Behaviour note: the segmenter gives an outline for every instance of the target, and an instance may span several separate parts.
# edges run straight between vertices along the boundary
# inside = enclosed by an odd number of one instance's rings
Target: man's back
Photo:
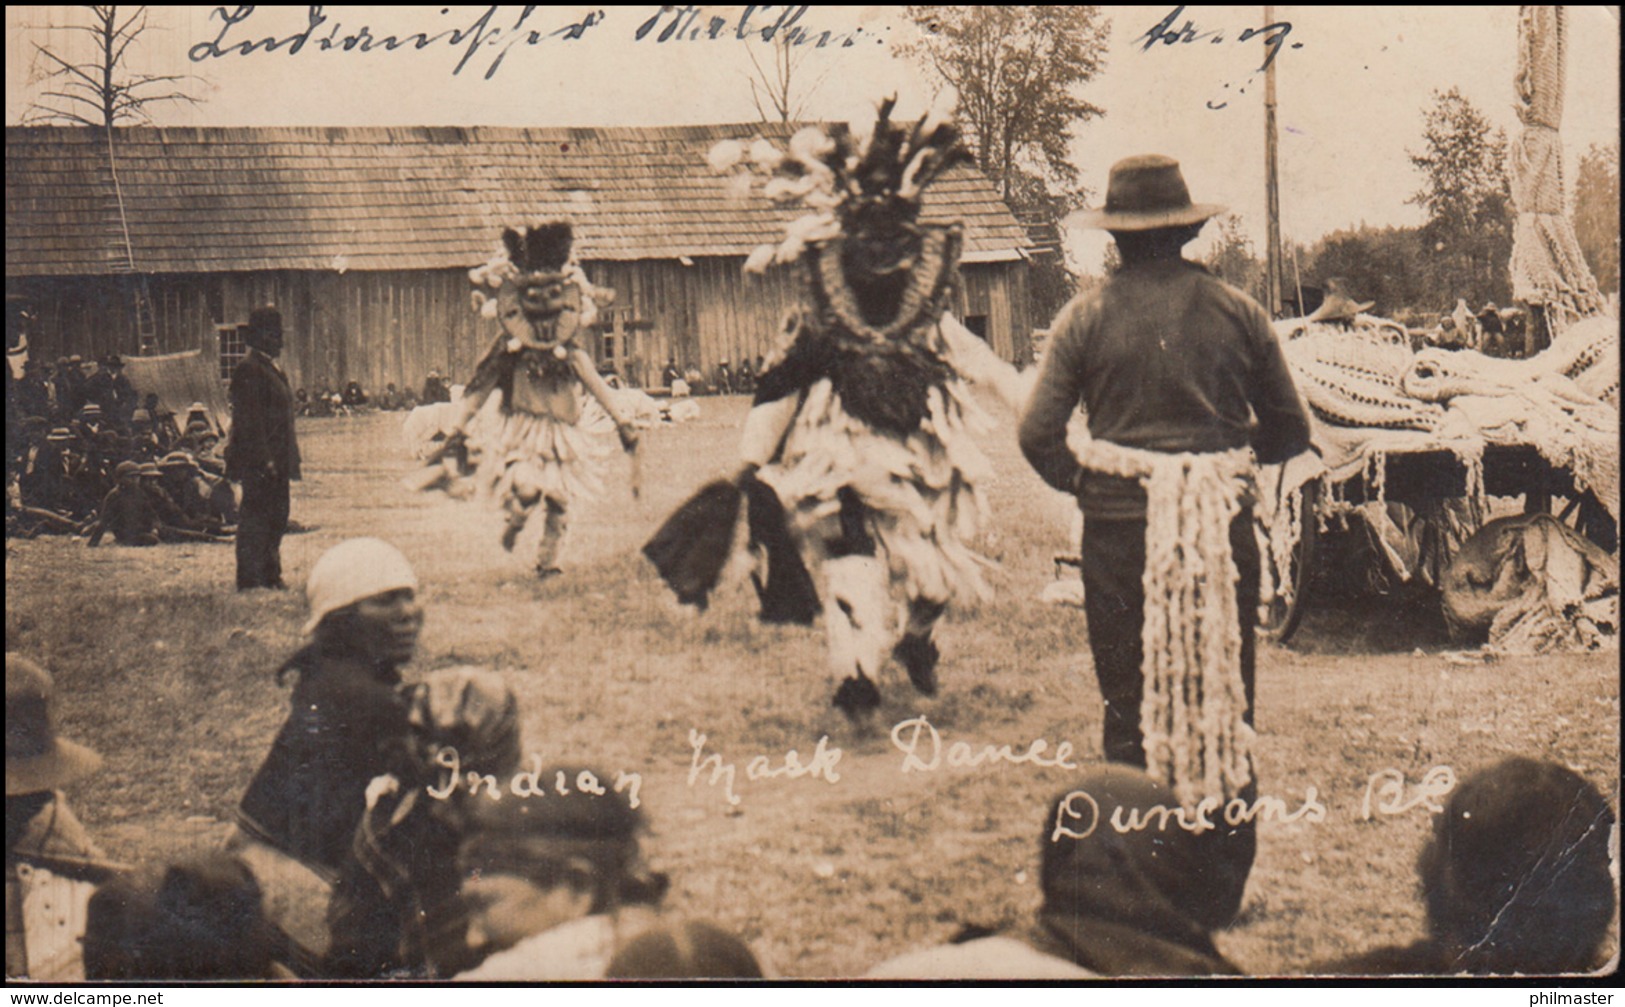
[[[1099,293],[1074,301],[1062,313],[1022,425],[1021,444],[1042,476],[1056,487],[1071,490],[1077,465],[1063,441],[1066,421],[1080,404],[1087,412],[1091,437],[1128,447],[1167,452],[1215,452],[1252,445],[1263,462],[1281,461],[1307,446],[1307,420],[1263,307],[1193,263],[1175,259],[1131,263],[1116,273]]]

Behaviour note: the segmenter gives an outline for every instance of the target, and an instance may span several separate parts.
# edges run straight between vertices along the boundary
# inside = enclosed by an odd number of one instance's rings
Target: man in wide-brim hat
[[[1051,327],[1052,338],[1019,432],[1024,454],[1047,483],[1077,497],[1084,513],[1082,564],[1091,648],[1105,708],[1104,751],[1109,760],[1145,767],[1187,807],[1212,797],[1222,803],[1250,791],[1254,628],[1258,598],[1259,557],[1247,493],[1254,452],[1260,462],[1281,462],[1309,446],[1309,426],[1265,309],[1180,252],[1224,206],[1193,202],[1176,160],[1145,154],[1113,165],[1104,207],[1075,214],[1069,222],[1112,232],[1122,264],[1097,292],[1071,301]],[[1079,456],[1067,446],[1066,425],[1081,404],[1086,411],[1091,441]],[[1235,585],[1234,597],[1196,589],[1227,581]]]
[[[1358,316],[1370,310],[1374,305],[1375,301],[1358,302],[1343,294],[1334,292],[1328,294],[1319,307],[1306,318],[1310,322],[1332,322],[1350,324],[1357,320]]]
[[[82,929],[85,906],[97,882],[107,879],[116,868],[94,844],[68,806],[59,789],[97,771],[102,758],[88,747],[58,736],[55,729],[54,680],[41,666],[17,653],[6,654],[6,723],[5,756],[7,839],[6,872],[6,977],[51,981],[68,981],[84,979],[75,920]]]

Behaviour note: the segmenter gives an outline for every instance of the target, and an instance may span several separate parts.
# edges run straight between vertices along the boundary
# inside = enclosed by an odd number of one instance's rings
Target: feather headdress
[[[961,141],[960,131],[949,119],[933,111],[909,126],[890,120],[896,97],[881,102],[873,129],[862,134],[841,123],[826,129],[810,125],[791,136],[786,152],[760,137],[748,146],[737,140],[725,140],[713,147],[707,160],[715,171],[733,174],[735,191],[747,192],[755,178],[766,177],[763,193],[776,203],[803,203],[811,212],[789,223],[782,243],[757,247],[747,259],[745,270],[758,273],[771,264],[795,262],[808,246],[862,229],[867,222],[881,216],[911,224],[921,209],[924,190],[953,165],[974,160]]]

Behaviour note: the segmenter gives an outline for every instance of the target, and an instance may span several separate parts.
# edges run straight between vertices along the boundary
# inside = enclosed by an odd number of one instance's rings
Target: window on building
[[[247,325],[240,326],[217,326],[218,344],[219,373],[221,380],[229,380],[232,372],[238,363],[242,361],[247,353],[247,345],[244,337]]]

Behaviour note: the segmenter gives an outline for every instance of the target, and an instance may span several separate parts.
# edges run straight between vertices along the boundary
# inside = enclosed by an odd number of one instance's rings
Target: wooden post
[[[1266,32],[1265,57],[1268,62],[1265,71],[1265,121],[1267,214],[1266,263],[1266,287],[1267,307],[1272,319],[1279,316],[1281,308],[1280,215],[1277,158],[1276,93],[1276,61],[1270,58],[1270,48]],[[1264,25],[1274,25],[1274,7],[1266,5],[1264,9]]]

